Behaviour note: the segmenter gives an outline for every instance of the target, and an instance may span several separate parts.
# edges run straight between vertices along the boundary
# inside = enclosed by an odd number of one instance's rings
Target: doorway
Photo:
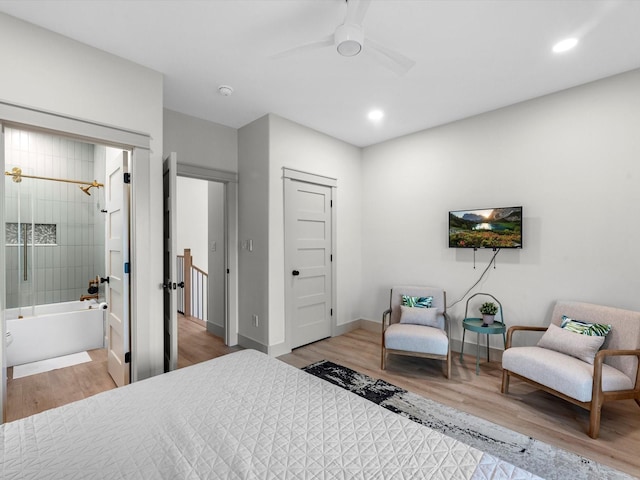
[[[60,115],[4,102],[0,103],[0,167],[5,168],[4,132],[6,128],[30,129],[43,133],[51,133],[71,140],[102,145],[108,145],[131,152],[130,162],[141,175],[149,169],[149,151],[150,137],[145,134]],[[148,341],[152,329],[148,317],[139,317],[136,313],[149,295],[145,296],[141,293],[137,295],[144,298],[131,297],[131,317],[132,333],[130,337],[131,349],[124,352],[128,357],[132,381],[148,374],[149,363],[144,361],[151,356]],[[145,252],[136,247],[136,239],[146,240],[145,231],[135,229],[135,211],[140,212],[148,205],[146,185],[143,181],[140,189],[131,188],[132,229],[130,242],[132,253],[137,258],[144,257]],[[3,422],[6,417],[7,389],[6,340],[0,343],[0,373],[2,377],[0,384],[0,406]],[[7,332],[5,315],[6,305],[6,293],[3,287],[0,291],[0,337],[4,340]],[[6,238],[5,203],[5,181],[0,186],[0,237]],[[141,287],[145,275],[135,273],[131,278],[132,287],[139,292],[148,292]],[[6,275],[5,248],[0,248],[0,279]],[[45,253],[45,268],[54,269],[46,266],[48,260]],[[47,204],[46,209],[52,208],[53,204]],[[74,176],[68,175],[71,179],[76,180],[74,171]]]
[[[190,363],[188,349],[199,343],[197,338],[198,332],[212,334],[223,339],[225,338],[225,290],[226,239],[225,230],[224,199],[224,183],[182,176],[177,176],[176,189],[177,262],[177,272],[178,284],[177,297],[179,330],[178,335],[178,367]]]
[[[179,322],[186,320],[201,326],[203,334],[219,337],[223,345],[232,346],[237,345],[237,252],[229,250],[229,245],[235,243],[237,238],[236,212],[237,208],[237,174],[181,164],[177,164],[177,154],[171,153],[165,161],[165,218],[164,222],[165,238],[165,371],[179,367],[180,358],[188,355],[180,344]],[[194,324],[187,329],[192,339]],[[184,318],[178,317],[178,309]]]
[[[3,369],[9,368],[6,386],[18,407],[43,403],[37,396],[51,386],[47,372],[91,362],[90,378],[83,379],[80,373],[65,376],[58,381],[57,389],[62,392],[83,391],[83,384],[97,384],[106,389],[128,383],[130,370],[129,356],[129,278],[125,265],[128,261],[129,237],[129,192],[123,176],[128,171],[130,156],[128,151],[53,132],[8,126],[3,129],[2,163],[4,168],[2,223],[4,263],[0,273],[5,281],[2,294],[6,352]],[[45,396],[58,399],[66,395],[51,391]],[[22,414],[15,411],[8,411],[9,419]],[[65,398],[70,401],[77,399],[73,394]]]

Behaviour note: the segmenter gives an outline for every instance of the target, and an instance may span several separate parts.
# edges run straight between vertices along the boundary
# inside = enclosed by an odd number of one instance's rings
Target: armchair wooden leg
[[[451,363],[452,361],[451,356],[451,352],[449,351],[446,362],[446,378],[449,379],[451,378]]]
[[[383,346],[382,348],[381,359],[381,369],[384,370],[385,370],[386,366],[386,350]]]
[[[592,393],[592,398],[590,404],[590,409],[589,428],[588,435],[592,438],[597,438],[599,434],[600,423],[601,419],[601,410],[603,402],[603,393],[600,386],[600,378],[598,374],[601,369],[594,369],[594,387]]]
[[[508,394],[509,384],[509,377],[508,372],[507,370],[503,370],[502,374],[502,378],[501,393],[504,394]]]
[[[599,434],[600,423],[601,415],[601,405],[596,405],[592,402],[590,414],[590,418],[588,435],[594,439],[598,438]]]
[[[640,405],[640,399],[636,398],[637,399],[634,399],[637,404],[638,404],[639,407]]]

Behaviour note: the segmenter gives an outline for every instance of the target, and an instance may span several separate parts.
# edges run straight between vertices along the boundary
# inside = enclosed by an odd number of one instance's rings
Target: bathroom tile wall
[[[104,235],[100,236],[100,228],[96,228],[96,222],[103,222],[103,215],[97,210],[99,201],[104,198],[103,189],[91,188],[91,196],[87,195],[75,184],[27,178],[23,178],[20,183],[13,182],[11,177],[5,176],[6,223],[32,223],[48,225],[42,229],[55,230],[55,242],[45,244],[36,242],[35,248],[29,243],[25,260],[23,248],[13,244],[16,239],[7,238],[6,254],[7,266],[6,279],[7,307],[14,307],[79,300],[81,295],[86,294],[89,280],[103,273],[95,262],[96,258],[104,258]],[[23,174],[66,179],[103,182],[105,178],[97,178],[94,169],[94,145],[43,133],[6,129],[5,140],[5,170],[10,171],[14,167],[20,167]],[[44,238],[50,242],[52,235]]]

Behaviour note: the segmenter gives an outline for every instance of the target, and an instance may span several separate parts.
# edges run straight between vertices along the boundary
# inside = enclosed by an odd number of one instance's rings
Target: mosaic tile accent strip
[[[57,224],[35,224],[35,245],[57,245]],[[6,223],[6,245],[18,245],[21,241],[19,233],[19,227],[22,226],[24,235],[24,231],[26,228],[27,242],[31,246],[33,237],[32,232],[32,224]]]

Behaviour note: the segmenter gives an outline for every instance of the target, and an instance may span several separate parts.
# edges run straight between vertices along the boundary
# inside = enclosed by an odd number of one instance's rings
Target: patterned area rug
[[[422,397],[379,379],[375,379],[337,364],[324,360],[303,368],[307,372],[348,390],[381,406],[421,424],[502,459],[548,480],[592,480],[615,479],[626,480],[636,478],[581,456],[565,451],[471,415]]]

